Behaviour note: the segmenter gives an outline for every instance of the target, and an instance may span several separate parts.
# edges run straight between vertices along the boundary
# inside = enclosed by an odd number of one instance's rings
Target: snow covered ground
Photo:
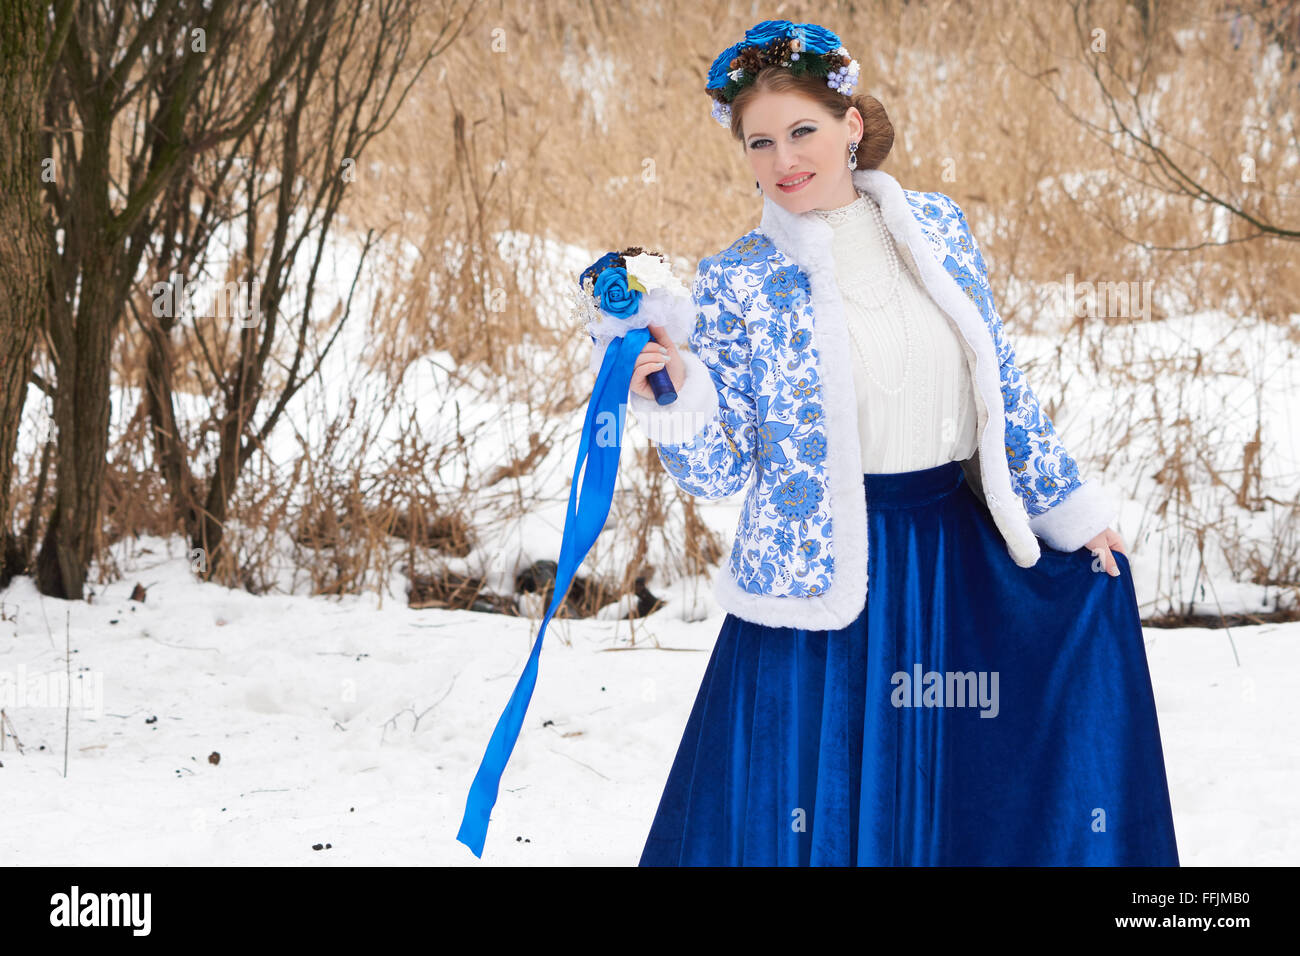
[[[195,582],[178,540],[143,539],[115,546],[126,575],[84,603],[44,599],[23,576],[0,595],[0,696],[23,752],[7,737],[1,754],[0,858],[10,865],[480,864],[455,838],[469,786],[489,736],[527,657],[536,624],[522,617],[406,608],[400,582],[384,597],[259,596]],[[482,865],[636,864],[722,617],[700,580],[695,590],[648,619],[631,649],[628,622],[556,619],[548,628],[536,691],[493,813]],[[1215,630],[1147,630],[1146,637],[1183,865],[1300,864],[1297,672],[1300,668],[1300,623]],[[73,701],[64,778],[65,709],[57,696],[65,674],[65,640],[72,648]],[[149,589],[143,603],[129,600],[137,581]]]

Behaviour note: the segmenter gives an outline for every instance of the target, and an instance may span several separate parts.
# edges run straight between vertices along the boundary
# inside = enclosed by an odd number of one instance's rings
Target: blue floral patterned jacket
[[[714,578],[714,593],[724,609],[758,624],[834,630],[853,622],[865,605],[867,586],[867,523],[848,334],[833,265],[830,226],[814,215],[790,213],[768,198],[759,227],[699,264],[693,295],[697,316],[684,356],[686,378],[675,402],[664,407],[631,392],[628,403],[676,485],[693,495],[713,500],[736,494],[756,475],[746,494],[730,557]],[[1112,523],[1117,509],[1113,494],[1093,480],[1084,481],[1018,366],[992,298],[985,263],[958,203],[941,193],[905,190],[883,170],[855,170],[854,185],[875,197],[902,257],[958,331],[974,382],[978,429],[977,452],[962,466],[986,504],[1017,566],[1030,567],[1040,558],[1039,535],[1054,549],[1073,552]]]

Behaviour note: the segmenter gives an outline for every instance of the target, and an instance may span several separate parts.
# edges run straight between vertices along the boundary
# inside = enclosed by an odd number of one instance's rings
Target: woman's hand
[[[652,401],[656,400],[653,391],[646,381],[647,376],[666,366],[675,390],[680,391],[685,377],[685,366],[676,346],[661,326],[650,324],[648,328],[652,336],[636,359],[630,385],[630,391]]]
[[[1096,556],[1100,558],[1102,565],[1111,576],[1118,576],[1120,572],[1117,563],[1111,553],[1111,549],[1127,555],[1126,547],[1118,533],[1108,527],[1084,545]]]

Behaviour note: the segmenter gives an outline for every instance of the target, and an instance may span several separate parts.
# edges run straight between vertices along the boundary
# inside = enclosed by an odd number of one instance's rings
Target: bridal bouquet
[[[584,271],[579,278],[579,292],[575,297],[572,315],[576,323],[581,323],[594,341],[589,370],[598,374],[611,341],[637,329],[647,329],[650,324],[662,326],[674,341],[685,340],[695,319],[689,291],[672,272],[667,262],[657,253],[642,251],[640,247],[632,247],[620,252],[608,252]],[[661,373],[666,381],[666,372],[662,371],[647,378],[658,396],[655,380]],[[650,339],[648,331],[642,345]]]

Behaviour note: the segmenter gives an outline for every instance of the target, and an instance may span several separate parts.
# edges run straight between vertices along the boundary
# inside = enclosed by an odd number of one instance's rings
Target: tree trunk
[[[101,490],[105,478],[110,412],[111,340],[117,299],[109,292],[110,261],[99,260],[95,268],[82,271],[83,291],[72,330],[65,328],[58,338],[58,387],[55,404],[55,417],[59,435],[57,450],[58,474],[54,511],[36,562],[36,583],[42,594],[82,601],[88,567],[98,544]]]
[[[40,124],[44,96],[43,69],[47,3],[15,2],[0,6],[0,145],[0,288],[6,291],[0,298],[0,587],[26,568],[9,567],[5,557],[18,549],[10,547],[13,502],[11,492],[18,431],[32,367],[33,350],[43,315],[48,254],[41,196],[42,166]]]
[[[146,392],[144,400],[149,417],[156,458],[167,489],[177,523],[194,547],[198,547],[200,510],[197,501],[196,483],[186,458],[186,450],[180,439],[176,418],[173,382],[173,356],[169,337],[174,320],[159,318],[157,324],[147,321],[144,326],[149,342],[146,361]]]

